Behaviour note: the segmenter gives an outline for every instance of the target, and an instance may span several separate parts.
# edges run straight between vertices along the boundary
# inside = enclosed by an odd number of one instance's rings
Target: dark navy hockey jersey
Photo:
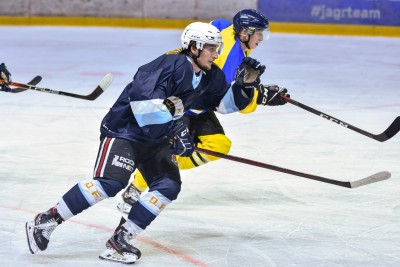
[[[225,74],[214,63],[210,71],[202,72],[199,77],[194,74],[190,59],[182,53],[176,54],[166,54],[139,68],[132,82],[127,85],[116,102],[104,118],[101,125],[101,133],[106,136],[121,138],[148,144],[157,144],[168,141],[167,136],[173,125],[173,121],[177,119],[190,109],[197,110],[215,110],[222,105],[227,114],[241,109],[241,106],[246,106],[248,102],[238,90],[232,90],[231,84],[226,82]],[[175,107],[172,115],[168,107],[167,100],[174,103]]]
[[[235,85],[227,82],[224,72],[215,64],[213,64],[211,70],[207,71],[203,71],[201,81],[198,88],[200,89],[195,99],[191,105],[190,110],[186,111],[186,115],[194,115],[203,113],[208,110],[215,111],[225,114],[239,111],[244,109],[250,104],[251,100],[241,89],[236,87]]]
[[[191,63],[184,54],[165,55],[161,56],[149,63],[140,67],[134,77],[133,81],[127,85],[117,100],[103,120],[101,124],[101,133],[106,136],[116,137],[149,144],[163,142],[165,135],[171,130],[173,118],[164,102],[168,97],[175,96],[181,100],[185,109],[188,109],[194,97],[194,89],[192,84],[193,74],[193,68]]]

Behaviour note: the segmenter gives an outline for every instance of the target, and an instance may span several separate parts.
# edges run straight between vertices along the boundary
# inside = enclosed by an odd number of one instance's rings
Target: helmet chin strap
[[[193,55],[193,53],[189,52],[189,56],[193,59],[193,61],[201,70],[206,71],[208,71],[200,65],[197,60],[199,58],[202,51],[203,50],[198,50],[199,52],[197,56]]]

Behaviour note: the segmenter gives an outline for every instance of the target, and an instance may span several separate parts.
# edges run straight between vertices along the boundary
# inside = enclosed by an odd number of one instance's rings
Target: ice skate
[[[141,251],[129,243],[133,240],[133,236],[122,226],[118,226],[112,237],[108,240],[106,244],[106,248],[99,256],[100,259],[105,260],[123,263],[126,264],[134,264],[141,256]]]
[[[31,253],[34,254],[39,250],[44,250],[48,247],[49,239],[51,234],[61,221],[62,219],[58,214],[56,209],[52,208],[46,212],[40,213],[37,215],[33,221],[28,221],[26,224],[26,232],[28,244]]]
[[[117,207],[121,213],[128,214],[133,204],[137,202],[140,197],[141,193],[133,184],[130,184],[127,189],[126,189],[122,195],[122,201],[118,203]]]

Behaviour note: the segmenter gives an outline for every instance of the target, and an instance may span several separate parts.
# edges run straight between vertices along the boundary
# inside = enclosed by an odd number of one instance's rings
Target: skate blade
[[[117,207],[120,212],[124,215],[128,215],[132,206],[124,202],[121,202],[117,204]]]
[[[100,259],[110,261],[117,262],[125,264],[134,264],[137,260],[138,259],[137,255],[127,253],[119,254],[116,250],[108,248],[104,250],[99,256]]]
[[[33,236],[34,228],[34,222],[32,221],[28,221],[30,222],[27,222],[25,227],[26,229],[26,233],[29,250],[30,250],[31,254],[35,254],[39,249],[35,241]]]

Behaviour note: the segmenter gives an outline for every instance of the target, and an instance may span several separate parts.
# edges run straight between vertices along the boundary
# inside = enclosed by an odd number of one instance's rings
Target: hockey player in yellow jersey
[[[232,22],[222,19],[213,20],[209,22],[221,31],[223,45],[223,49],[220,49],[218,58],[214,62],[218,67],[222,69],[226,77],[227,83],[234,81],[235,74],[238,67],[246,57],[250,55],[252,49],[256,49],[259,44],[269,38],[269,23],[267,18],[258,11],[250,9],[245,9],[238,12],[234,17]],[[215,115],[214,110],[220,113],[231,113],[233,110],[224,110],[224,107],[230,107],[229,103],[215,106],[204,105],[201,100],[195,101],[190,110],[186,112],[182,119],[188,127],[197,147],[225,154],[229,153],[232,142],[225,134],[223,128]],[[260,86],[249,88],[246,92],[247,96],[250,100],[246,107],[237,111],[241,113],[250,113],[255,111],[258,105],[267,105],[271,106],[282,105],[286,103],[279,95],[287,93],[287,89],[274,85],[258,85]],[[137,200],[142,192],[147,189],[147,184],[141,173],[137,171],[131,185],[126,190],[122,195],[122,200],[117,206],[120,211],[124,213],[128,213],[131,207]],[[215,161],[219,158],[194,151],[191,157],[176,157],[179,169],[183,170],[201,166],[211,161]]]

